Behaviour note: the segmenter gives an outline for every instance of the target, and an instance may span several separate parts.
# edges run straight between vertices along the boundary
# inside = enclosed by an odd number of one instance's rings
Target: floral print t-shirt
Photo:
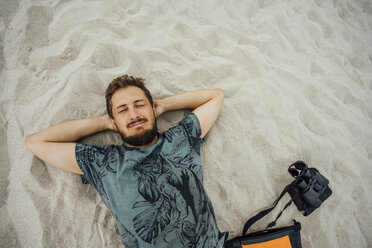
[[[203,186],[203,173],[200,154],[200,149],[205,140],[200,138],[201,132],[200,122],[193,111],[176,125],[163,133],[158,133],[158,140],[156,144],[142,149],[127,147],[124,143],[120,146],[116,145],[93,146],[77,143],[75,149],[77,163],[84,174],[81,178],[84,184],[90,183],[96,190],[104,203],[110,210],[116,221],[123,242],[126,248],[163,248],[167,247],[178,248],[223,248],[228,237],[228,232],[221,233],[217,226],[215,215],[211,202]]]

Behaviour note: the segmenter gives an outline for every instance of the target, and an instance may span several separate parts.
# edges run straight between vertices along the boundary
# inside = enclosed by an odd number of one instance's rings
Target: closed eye
[[[124,109],[122,110],[118,112],[120,113],[128,110],[126,109]],[[136,105],[136,107],[141,107],[146,105]]]

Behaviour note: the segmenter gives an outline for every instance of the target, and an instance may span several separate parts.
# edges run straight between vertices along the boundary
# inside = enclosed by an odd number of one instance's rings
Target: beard
[[[156,120],[152,128],[150,129],[148,129],[143,132],[142,133],[129,136],[128,136],[124,134],[120,133],[122,138],[124,141],[126,143],[132,146],[141,146],[146,145],[150,143],[154,140],[157,135],[157,127]]]

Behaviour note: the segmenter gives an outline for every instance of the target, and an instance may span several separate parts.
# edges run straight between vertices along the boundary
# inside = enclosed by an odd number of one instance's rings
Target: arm
[[[221,109],[224,99],[224,94],[222,89],[216,88],[218,89],[197,90],[186,92],[155,101],[155,107],[158,106],[157,111],[157,116],[160,116],[162,113],[182,109],[194,109],[192,112],[198,117],[201,127],[202,133],[200,138],[203,138],[211,128],[217,119]]]
[[[83,174],[76,161],[75,150],[76,141],[91,134],[109,129],[113,130],[117,129],[115,128],[107,115],[99,117],[68,121],[55,125],[36,133],[27,136],[25,141],[27,146],[30,151],[45,162],[57,168],[77,174]]]

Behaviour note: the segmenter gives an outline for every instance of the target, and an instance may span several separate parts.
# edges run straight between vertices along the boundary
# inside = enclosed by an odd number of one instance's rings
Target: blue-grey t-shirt
[[[201,128],[197,116],[192,112],[176,125],[163,133],[158,133],[158,140],[156,144],[142,149],[127,147],[124,143],[120,146],[116,145],[93,146],[77,143],[75,149],[76,159],[80,168],[84,173],[81,177],[83,184],[89,183],[95,188],[104,203],[110,210],[116,221],[123,242],[126,248],[163,248],[168,247],[187,248],[223,248],[228,237],[228,232],[221,233],[218,229],[212,204],[203,186],[203,173],[200,154],[201,145],[205,140],[200,138]]]

